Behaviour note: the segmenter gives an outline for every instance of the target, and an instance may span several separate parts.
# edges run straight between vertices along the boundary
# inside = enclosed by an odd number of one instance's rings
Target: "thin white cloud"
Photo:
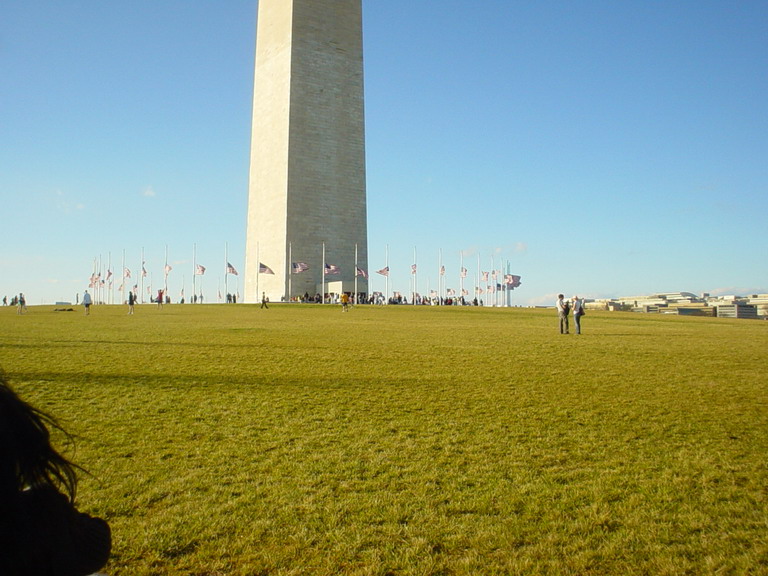
[[[731,295],[742,296],[747,296],[755,294],[763,294],[768,293],[768,289],[764,288],[752,288],[736,287],[730,286],[732,287],[722,287],[713,289],[707,292],[713,296],[727,296]]]
[[[81,211],[85,209],[85,205],[81,202],[72,201],[60,190],[56,190],[54,193],[55,198],[54,199],[55,205],[58,210],[66,214],[76,211]]]
[[[157,195],[156,194],[152,186],[147,186],[142,193],[142,196],[147,197],[154,197]]]

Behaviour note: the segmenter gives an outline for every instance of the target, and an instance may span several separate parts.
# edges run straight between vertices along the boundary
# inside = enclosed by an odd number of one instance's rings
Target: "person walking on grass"
[[[136,297],[133,291],[129,291],[128,296],[128,315],[133,315],[134,313],[134,308],[136,301]]]
[[[584,302],[575,294],[572,300],[572,305],[574,321],[576,332],[575,330],[576,335],[581,334],[581,317],[585,314],[584,307]]]
[[[85,311],[85,315],[89,315],[90,313],[90,307],[92,303],[92,301],[91,296],[87,290],[86,289],[83,295],[82,301]]]
[[[262,292],[261,306],[262,310],[263,308],[267,308],[268,310],[268,304],[267,306],[268,300],[268,299],[265,294],[265,292]]]
[[[349,308],[349,294],[345,292],[341,295],[342,312],[347,312]]]
[[[569,302],[565,301],[563,294],[559,294],[556,304],[558,314],[560,334],[569,334],[569,318],[570,306]]]

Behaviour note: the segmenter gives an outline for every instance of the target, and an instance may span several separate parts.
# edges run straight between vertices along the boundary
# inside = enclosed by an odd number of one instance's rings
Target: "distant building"
[[[614,311],[632,311],[642,313],[654,313],[705,316],[714,316],[726,318],[768,318],[768,294],[754,294],[749,296],[727,295],[713,297],[709,293],[705,293],[700,296],[689,292],[670,292],[641,296],[623,297],[612,299],[592,300],[587,304],[586,308]]]
[[[738,318],[757,319],[758,317],[756,306],[745,304],[725,304],[716,306],[717,312],[717,317],[724,318]]]

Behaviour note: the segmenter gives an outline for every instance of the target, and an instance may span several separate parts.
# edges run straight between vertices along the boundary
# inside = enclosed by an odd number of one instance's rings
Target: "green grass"
[[[581,336],[557,334],[557,318],[552,310],[403,307],[358,307],[343,315],[337,306],[166,306],[162,311],[146,304],[129,317],[124,307],[96,306],[90,317],[36,306],[20,318],[13,309],[0,309],[0,364],[23,397],[54,414],[78,437],[73,458],[93,474],[82,478],[78,501],[83,510],[108,518],[114,533],[113,556],[106,570],[112,575],[347,574],[365,575],[578,574],[768,574],[768,322],[589,312]]]

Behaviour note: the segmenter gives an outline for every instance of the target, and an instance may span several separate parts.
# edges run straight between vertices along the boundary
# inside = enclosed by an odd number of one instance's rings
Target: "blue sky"
[[[369,269],[381,269],[389,246],[390,290],[408,291],[415,248],[420,293],[437,288],[438,254],[446,268],[447,287],[457,289],[461,253],[470,272],[508,265],[524,282],[513,294],[514,305],[551,304],[557,292],[600,298],[674,291],[751,294],[768,290],[768,3],[762,1],[599,1],[527,2],[512,0],[364,0]],[[224,286],[225,255],[241,271],[244,260],[256,0],[120,2],[34,0],[2,3],[0,22],[0,296],[25,291],[31,304],[72,299],[86,288],[95,258],[118,271],[124,257],[135,278],[142,252],[155,289],[161,282],[167,245],[170,296],[191,292],[193,251],[208,272],[197,280],[210,302]],[[373,274],[371,289],[384,290],[384,279]]]

